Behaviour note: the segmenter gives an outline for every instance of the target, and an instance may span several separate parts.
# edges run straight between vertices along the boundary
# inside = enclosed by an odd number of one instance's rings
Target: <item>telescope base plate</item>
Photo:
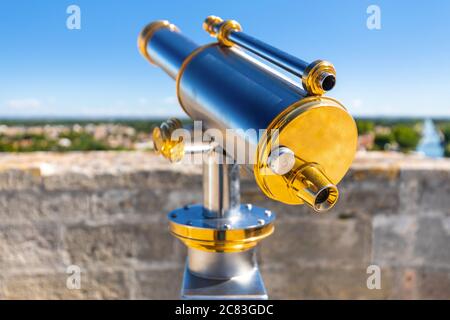
[[[217,280],[198,277],[190,272],[186,263],[181,293],[182,299],[191,300],[200,300],[204,299],[213,300],[225,300],[229,299],[246,300],[266,300],[268,297],[259,269],[256,267],[251,271],[244,275],[225,280]]]

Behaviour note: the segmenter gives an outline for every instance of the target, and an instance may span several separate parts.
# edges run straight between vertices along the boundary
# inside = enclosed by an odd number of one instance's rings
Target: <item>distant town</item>
[[[160,120],[150,119],[129,120],[125,119],[111,120],[35,120],[0,120],[0,152],[18,152],[51,151],[62,152],[75,151],[110,150],[153,150],[151,135],[152,128],[159,124]],[[401,119],[379,118],[361,118],[356,120],[359,134],[358,147],[361,151],[384,150],[404,152],[419,152],[432,157],[450,157],[450,120],[436,119]],[[189,126],[189,119],[184,123]]]

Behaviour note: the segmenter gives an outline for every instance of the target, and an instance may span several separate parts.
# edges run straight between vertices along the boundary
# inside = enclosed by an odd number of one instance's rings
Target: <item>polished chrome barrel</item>
[[[240,159],[239,164],[243,162],[251,166],[255,163],[256,148],[260,139],[259,130],[265,130],[275,118],[279,114],[288,107],[306,96],[306,92],[275,73],[263,65],[259,64],[247,54],[215,44],[211,44],[201,48],[191,55],[189,59],[178,78],[177,88],[179,101],[186,112],[192,119],[203,121],[205,127],[219,130],[221,135],[224,139],[223,146],[232,157],[238,157],[245,154],[249,159]],[[215,135],[212,129],[210,135]],[[230,145],[236,149],[230,149]]]
[[[177,93],[180,104],[186,113],[194,120],[201,120],[205,129],[218,129],[224,139],[222,146],[231,156],[237,156],[246,153],[246,164],[251,170],[255,161],[256,149],[260,138],[259,131],[266,129],[276,116],[291,105],[308,95],[304,90],[279,74],[274,70],[262,64],[247,54],[239,50],[222,46],[218,43],[198,47],[180,33],[179,29],[166,21],[161,22],[157,21],[151,24],[143,30],[139,41],[147,40],[146,45],[139,46],[144,49],[144,55],[153,63],[159,66],[171,76],[177,80]],[[233,143],[234,151],[225,146]]]

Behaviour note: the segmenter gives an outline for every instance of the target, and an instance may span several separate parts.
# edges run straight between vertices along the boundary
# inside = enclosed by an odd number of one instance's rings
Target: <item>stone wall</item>
[[[185,248],[167,232],[166,212],[180,206],[201,201],[201,167],[171,164],[149,153],[135,152],[94,152],[87,153],[54,154],[42,153],[0,156],[0,299],[161,299],[178,297],[185,254]],[[261,268],[271,298],[304,299],[329,298],[407,299],[412,298],[450,298],[450,161],[372,153],[359,155],[351,170],[339,185],[341,198],[335,209],[329,214],[317,215],[304,206],[288,206],[265,199],[250,177],[243,177],[242,185],[243,201],[271,209],[278,214],[275,234],[263,242],[259,251]],[[373,264],[381,267],[381,290],[369,290],[366,285],[368,266]],[[67,267],[74,264],[81,268],[81,290],[67,289]]]

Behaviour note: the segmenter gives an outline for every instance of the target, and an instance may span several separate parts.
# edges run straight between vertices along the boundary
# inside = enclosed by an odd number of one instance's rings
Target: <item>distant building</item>
[[[375,135],[373,132],[369,132],[369,133],[359,135],[358,138],[358,150],[369,150],[373,149]]]

